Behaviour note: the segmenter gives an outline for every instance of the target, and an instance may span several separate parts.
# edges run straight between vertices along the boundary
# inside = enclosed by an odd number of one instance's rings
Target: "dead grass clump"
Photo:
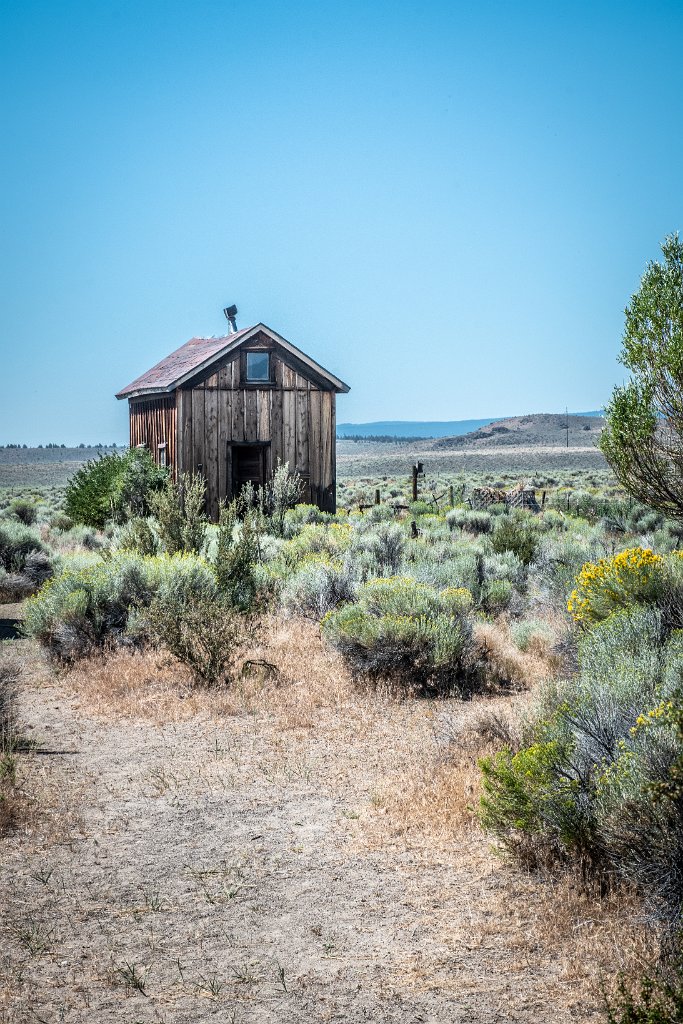
[[[19,662],[11,655],[3,654],[0,663],[0,835],[4,834],[14,826],[19,817],[21,800],[17,778],[17,766],[16,751],[20,742],[16,705],[17,699],[17,685],[21,670]]]
[[[432,749],[421,747],[421,761],[400,777],[393,777],[387,781],[386,792],[376,801],[388,815],[396,834],[409,832],[422,833],[427,842],[451,845],[455,835],[478,824],[478,808],[482,790],[479,760],[506,745],[514,747],[519,744],[521,729],[516,707],[496,701],[475,701],[467,705],[459,704],[454,712],[442,713],[432,725]]]
[[[309,729],[315,726],[315,709],[336,706],[347,701],[352,690],[349,677],[339,657],[323,646],[318,630],[305,620],[272,618],[264,622],[258,645],[245,650],[230,684],[197,687],[191,670],[173,657],[156,650],[136,651],[117,649],[80,662],[63,677],[92,712],[105,717],[117,716],[165,721],[185,720],[201,712],[213,716],[258,712],[277,717],[280,727]]]
[[[483,666],[484,675],[489,684],[495,687],[502,687],[528,688],[554,675],[557,667],[557,659],[553,652],[552,644],[541,644],[531,647],[525,652],[520,651],[511,638],[507,624],[500,618],[495,622],[476,622],[474,632],[477,652]]]
[[[609,996],[615,992],[619,974],[638,977],[659,958],[661,934],[646,917],[636,894],[627,888],[614,887],[607,895],[587,888],[578,875],[568,872],[555,877],[534,874],[516,879],[506,876],[492,908],[503,927],[510,926],[509,942],[517,942],[519,950],[519,969],[528,966],[529,956],[542,951],[544,956],[556,962],[559,1004],[574,1013],[584,1013],[591,1005],[603,1020],[603,992]],[[524,914],[524,928],[519,927],[519,910]]]
[[[13,751],[16,745],[18,734],[16,707],[17,695],[17,684],[22,670],[17,659],[10,655],[3,653],[0,663],[0,754]]]

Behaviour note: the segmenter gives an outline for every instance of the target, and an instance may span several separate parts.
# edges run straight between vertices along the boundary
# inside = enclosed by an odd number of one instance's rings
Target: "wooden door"
[[[265,484],[266,446],[257,444],[246,444],[244,445],[233,445],[231,450],[232,472],[232,497],[239,495],[245,484],[250,481],[256,488]]]

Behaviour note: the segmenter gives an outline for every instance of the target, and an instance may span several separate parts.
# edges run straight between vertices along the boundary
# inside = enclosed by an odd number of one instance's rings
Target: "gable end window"
[[[267,351],[248,351],[246,354],[246,382],[269,382],[271,378],[270,353]]]

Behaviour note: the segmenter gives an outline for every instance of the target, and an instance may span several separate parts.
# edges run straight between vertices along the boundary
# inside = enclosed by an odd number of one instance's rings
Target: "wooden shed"
[[[158,464],[170,467],[174,473],[193,472],[204,476],[207,487],[207,514],[216,521],[220,500],[233,498],[248,480],[259,486],[269,479],[277,465],[286,463],[302,477],[304,484],[302,499],[334,513],[336,506],[336,393],[347,393],[350,387],[270,328],[261,323],[220,337],[194,337],[115,395],[129,402],[130,446],[147,445]]]

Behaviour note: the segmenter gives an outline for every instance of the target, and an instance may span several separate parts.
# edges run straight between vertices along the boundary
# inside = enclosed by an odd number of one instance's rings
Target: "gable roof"
[[[347,393],[351,388],[266,325],[260,323],[223,337],[193,338],[159,362],[116,394],[117,399],[130,398],[146,395],[170,393],[194,376],[237,349],[246,341],[261,331],[269,336],[274,342],[325,381],[338,393]]]

